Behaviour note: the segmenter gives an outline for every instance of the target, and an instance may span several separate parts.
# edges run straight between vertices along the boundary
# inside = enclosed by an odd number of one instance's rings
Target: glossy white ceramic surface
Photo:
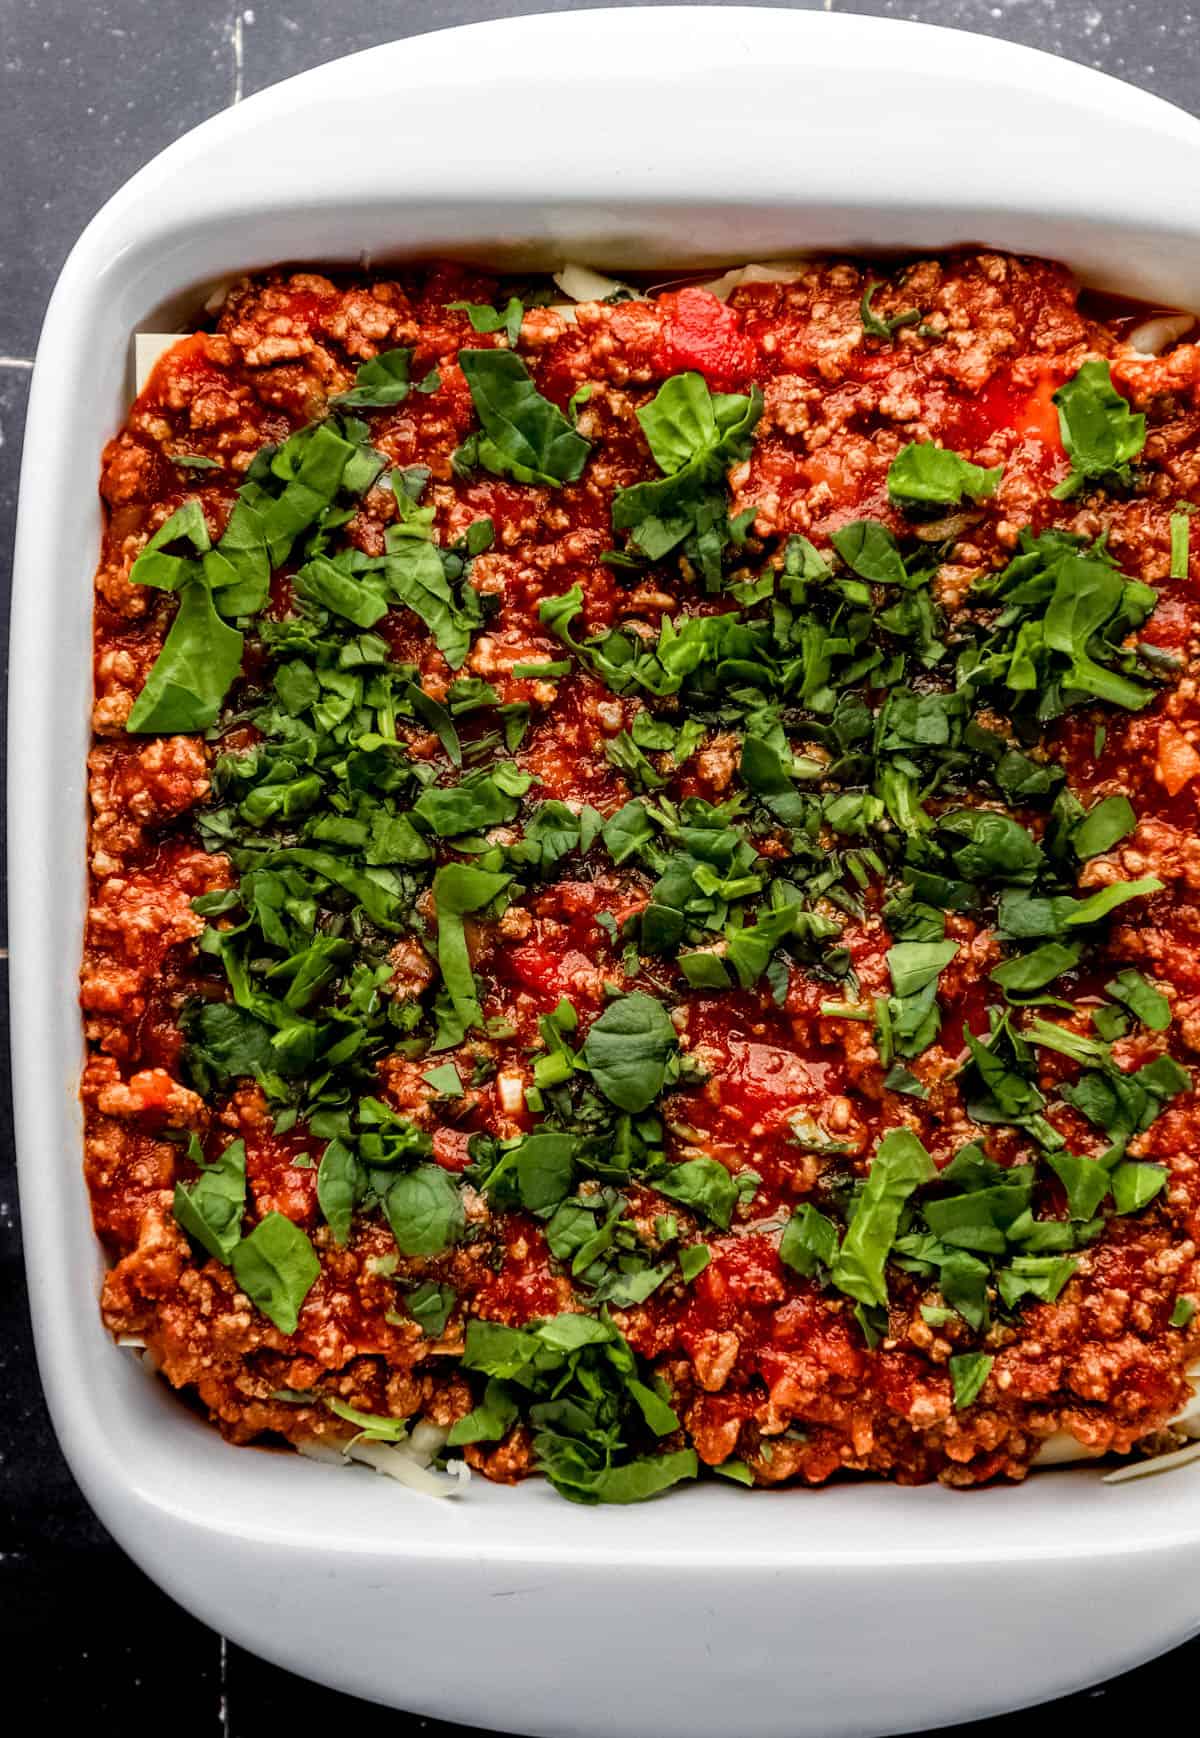
[[[187,317],[206,283],[275,261],[452,254],[505,265],[722,263],[819,249],[914,250],[973,240],[1066,258],[1088,279],[1165,302],[1200,308],[1200,124],[1154,99],[1092,72],[1000,42],[874,19],[724,8],[579,13],[485,25],[395,44],[314,71],[221,114],[157,158],[96,217],[65,266],[47,316],[32,386],[22,484],[13,612],[9,809],[14,1064],[23,1216],[40,1365],[61,1444],[90,1502],[130,1554],[182,1603],[241,1643],[292,1669],[394,1705],[546,1738],[606,1738],[617,1729],[675,1738],[834,1738],[935,1725],[1041,1699],[1132,1665],[1200,1628],[1200,1467],[1111,1489],[1088,1468],[1032,1478],[1025,1487],[968,1493],[862,1484],[770,1494],[705,1485],[632,1510],[577,1509],[535,1484],[511,1491],[474,1482],[465,1501],[434,1503],[361,1470],[337,1472],[290,1455],[232,1449],[106,1338],[95,1306],[101,1266],[80,1171],[76,982],[83,904],[91,580],[101,527],[93,477],[127,402],[130,334]]]

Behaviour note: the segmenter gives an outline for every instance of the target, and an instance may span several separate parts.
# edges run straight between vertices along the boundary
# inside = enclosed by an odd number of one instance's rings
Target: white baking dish
[[[929,249],[970,239],[1067,258],[1086,278],[1164,302],[1200,308],[1200,124],[1151,98],[1084,69],[995,41],[873,19],[727,8],[594,12],[485,25],[395,44],[316,70],[220,115],[154,160],[93,221],[63,271],[46,322],[32,384],[17,544],[11,670],[10,791],[13,1042],[22,1203],[40,1365],[60,1441],[87,1496],[122,1545],[166,1589],[211,1625],[283,1665],[383,1702],[520,1733],[825,1738],[929,1726],[1039,1700],[1128,1667],[1200,1628],[1200,1467],[1112,1488],[1089,1468],[1036,1476],[1023,1487],[968,1493],[862,1484],[770,1494],[704,1486],[632,1510],[576,1508],[536,1484],[508,1491],[475,1480],[465,1501],[434,1503],[360,1470],[338,1473],[291,1455],[233,1449],[107,1340],[95,1308],[100,1269],[80,1167],[75,996],[83,900],[91,581],[101,528],[95,486],[100,449],[125,414],[130,334],[190,314],[205,283],[275,260],[452,253],[506,265],[675,265],[778,256],[804,249]]]

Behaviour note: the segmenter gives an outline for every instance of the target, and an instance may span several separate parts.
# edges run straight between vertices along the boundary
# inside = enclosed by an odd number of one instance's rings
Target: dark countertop
[[[69,247],[94,211],[134,170],[182,132],[245,95],[334,56],[428,29],[527,12],[573,10],[574,0],[426,0],[260,0],[252,7],[216,0],[0,0],[0,333],[0,584],[7,599],[18,464],[29,371],[46,298]],[[0,1605],[13,1681],[24,1658],[38,1668],[21,1672],[28,1713],[87,1717],[90,1730],[135,1735],[166,1727],[174,1738],[248,1738],[264,1730],[308,1730],[379,1712],[260,1663],[186,1615],[132,1566],[90,1513],[57,1450],[34,1369],[22,1278],[7,1078],[0,1100],[0,1409]],[[919,19],[1023,42],[1098,67],[1200,112],[1200,27],[1186,0],[880,0],[808,0],[811,8]],[[1200,1643],[1192,1643],[1167,1660],[1045,1709],[953,1730],[958,1738],[1025,1738],[1102,1710],[1116,1722],[1140,1723],[1146,1706],[1185,1705]],[[397,1714],[386,1717],[390,1732],[468,1738],[467,1729]],[[7,1037],[7,1007],[0,1011],[0,1042]]]

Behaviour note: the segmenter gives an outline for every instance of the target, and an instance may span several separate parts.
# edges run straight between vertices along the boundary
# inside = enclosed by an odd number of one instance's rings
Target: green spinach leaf
[[[661,1002],[639,990],[615,999],[591,1026],[582,1049],[582,1058],[601,1092],[621,1110],[638,1114],[647,1109],[661,1093],[677,1043],[675,1028]]]
[[[412,352],[409,348],[398,348],[383,353],[358,367],[354,388],[333,398],[330,402],[342,410],[354,410],[391,407],[405,401],[410,388],[409,374]]]
[[[278,1212],[269,1212],[233,1250],[230,1263],[237,1283],[255,1305],[285,1336],[296,1332],[299,1310],[320,1273],[320,1262],[307,1236],[302,1229]]]
[[[462,921],[464,915],[482,910],[500,898],[512,879],[508,875],[482,870],[460,863],[451,863],[438,870],[433,883],[433,895],[438,924],[437,949],[441,974],[456,1015],[464,1028],[481,1025],[482,1019]]]
[[[737,1182],[726,1167],[716,1160],[708,1158],[697,1158],[670,1167],[652,1178],[652,1186],[670,1199],[690,1208],[722,1229],[728,1229],[739,1194]]]
[[[388,1188],[384,1198],[384,1209],[399,1251],[406,1256],[437,1256],[460,1239],[465,1228],[465,1213],[460,1191],[448,1173],[436,1164],[423,1164],[396,1179]]]
[[[868,1307],[886,1307],[888,1300],[884,1268],[898,1229],[902,1208],[916,1189],[936,1176],[936,1168],[920,1140],[909,1129],[891,1129],[879,1144],[853,1217],[831,1269],[831,1282],[840,1290]]]
[[[953,1355],[949,1360],[949,1367],[953,1389],[953,1402],[955,1411],[960,1411],[970,1406],[978,1396],[990,1373],[994,1362],[994,1355],[974,1352]]]
[[[477,442],[476,455],[479,464],[496,474],[510,476],[519,482],[557,487],[579,479],[591,451],[590,443],[578,434],[565,415],[539,393],[522,361],[510,349],[460,350],[458,358],[484,432]]]
[[[1003,474],[1003,464],[988,470],[972,464],[956,453],[927,442],[911,442],[904,447],[889,467],[887,483],[890,499],[894,505],[906,511],[915,508],[943,508],[955,506],[965,497],[976,502],[986,499],[994,493]]]
[[[805,1277],[812,1277],[833,1267],[838,1248],[838,1232],[833,1220],[808,1203],[794,1212],[784,1230],[779,1247],[780,1259],[785,1265]]]
[[[1146,439],[1146,420],[1144,414],[1131,412],[1128,402],[1114,388],[1108,361],[1092,357],[1055,394],[1061,437],[1072,466],[1069,476],[1050,492],[1057,499],[1068,498],[1090,483],[1131,485],[1132,481],[1131,461],[1140,455]]]
[[[411,1315],[419,1323],[425,1339],[437,1339],[444,1333],[448,1321],[457,1301],[457,1294],[451,1285],[426,1280],[405,1295],[405,1303]]]
[[[179,591],[179,605],[161,650],[130,712],[125,730],[137,734],[205,731],[215,723],[227,691],[240,670],[244,636],[221,619],[214,606],[210,588],[200,579],[185,580]]]
[[[488,335],[501,331],[505,332],[510,348],[515,348],[519,340],[524,313],[524,307],[520,299],[514,296],[509,299],[505,307],[499,310],[487,304],[479,304],[460,301],[447,304],[448,310],[466,312],[473,330],[480,335]]]
[[[246,1205],[245,1143],[240,1139],[229,1143],[214,1164],[204,1166],[198,1179],[191,1186],[176,1182],[172,1215],[184,1231],[220,1262],[228,1265],[241,1236],[241,1220]]]
[[[366,1187],[366,1174],[352,1148],[336,1137],[326,1147],[319,1166],[317,1180],[317,1196],[320,1209],[338,1244],[344,1247],[349,1241],[353,1212]]]
[[[1127,969],[1120,972],[1105,985],[1106,992],[1125,1005],[1135,1017],[1151,1030],[1163,1031],[1171,1024],[1171,1013],[1169,1000],[1140,973],[1133,969]]]

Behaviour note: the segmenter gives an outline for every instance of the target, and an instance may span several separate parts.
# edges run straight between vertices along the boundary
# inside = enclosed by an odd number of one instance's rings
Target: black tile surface
[[[1200,109],[1200,12],[1176,0],[1002,0],[921,0],[920,4],[905,4],[903,0],[834,0],[831,11],[912,20],[981,33],[1017,42],[1094,67],[1150,91],[1194,112]]]
[[[349,7],[323,7],[318,4],[257,7],[244,31],[244,69],[246,93],[343,54],[374,46],[406,35],[537,12],[552,13],[592,9],[576,0],[543,0],[522,5],[521,0],[430,0],[424,5],[405,4],[403,0],[363,0]],[[763,6],[795,10],[832,10],[820,0],[755,0]],[[645,4],[647,0],[595,0],[614,8]],[[688,4],[694,0],[664,0],[668,4]]]
[[[0,586],[7,601],[17,470],[28,370],[46,298],[69,247],[88,218],[131,172],[183,131],[243,95],[340,54],[426,29],[534,10],[535,6],[466,0],[262,0],[252,8],[209,0],[0,0]],[[85,1506],[55,1446],[34,1371],[21,1275],[9,1101],[0,1093],[0,1630],[9,1660],[43,1660],[49,1669],[21,1672],[23,1706],[40,1717],[86,1719],[89,1732],[170,1733],[176,1738],[254,1738],[265,1730],[355,1729],[355,1715],[409,1738],[466,1738],[465,1729],[379,1711],[307,1684],[230,1647],[163,1596],[126,1560]],[[877,0],[835,0],[823,9],[916,18],[1018,40],[1108,70],[1184,105],[1200,109],[1200,21],[1180,0]],[[1200,1650],[1198,1642],[1151,1666],[1049,1708],[953,1730],[957,1738],[1025,1738],[1105,1715],[1122,1726],[1142,1727],[1146,1708],[1184,1707]],[[569,10],[573,0],[549,0],[542,10]],[[7,1038],[7,1010],[0,1014],[0,1043]]]
[[[0,355],[31,356],[47,297],[65,256],[87,220],[132,173],[166,145],[233,100],[236,76],[233,48],[235,10],[205,0],[0,0],[0,51],[3,61],[0,121],[0,235]],[[305,10],[325,12],[319,0],[310,0]]]

